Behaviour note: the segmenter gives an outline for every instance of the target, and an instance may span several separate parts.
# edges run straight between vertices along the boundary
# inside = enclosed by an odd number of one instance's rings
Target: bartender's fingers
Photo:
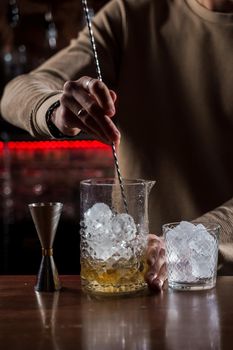
[[[99,133],[103,132],[107,143],[114,142],[119,142],[120,134],[115,124],[111,121],[110,116],[113,116],[115,113],[115,107],[114,109],[114,113],[107,113],[110,111],[105,100],[106,110],[101,107],[96,99],[95,99],[97,95],[93,96],[86,91],[82,85],[86,86],[83,82],[81,86],[82,79],[87,78],[85,77],[73,82],[67,82],[64,86],[64,93],[61,99],[62,103],[68,108],[70,108],[77,117],[82,118],[82,122],[88,127],[94,124],[90,116],[95,120],[97,129],[95,131]],[[116,97],[114,92],[107,89],[106,85],[105,88],[107,90],[113,105],[115,105],[113,101]],[[78,114],[82,107],[87,113]],[[90,79],[96,81],[99,83],[104,84],[96,79]]]
[[[158,274],[157,277],[154,277],[152,273],[149,280],[148,279],[148,284],[151,289],[155,291],[160,291],[166,287],[167,275],[167,267],[166,262],[164,262],[160,269]]]
[[[110,116],[114,116],[112,115],[116,113],[114,108],[114,113],[110,114],[109,115],[108,110],[103,109],[95,98],[96,96],[91,95],[86,91],[84,89],[80,89],[78,85],[74,85],[72,92],[74,99],[84,108],[87,113],[87,115],[83,114],[84,118],[84,122],[88,127],[88,123],[92,119],[86,116],[88,115],[94,118],[99,127],[105,134],[109,142],[114,141],[118,141],[119,137],[119,133],[114,123],[111,121]],[[101,83],[97,79],[96,82]],[[110,92],[107,93],[111,96]]]
[[[89,127],[84,124],[71,110],[63,105],[62,105],[57,109],[56,114],[53,120],[54,123],[63,134],[69,136],[74,136],[78,134],[81,130],[98,140],[106,143],[106,139],[104,133],[96,131],[98,128],[94,120],[90,123]]]
[[[92,128],[92,130],[99,134],[102,134],[104,138],[106,143],[110,143],[114,142],[115,143],[119,143],[120,135],[120,134],[111,120],[108,116],[104,115],[101,119],[101,124],[99,120],[99,119],[94,118],[88,114],[86,114],[82,116],[82,121],[87,127]]]
[[[148,270],[145,276],[146,280],[149,278],[150,279],[151,279],[153,275],[153,278],[155,278],[159,275],[160,271],[160,270],[165,262],[166,262],[165,257],[165,251],[163,248],[158,251],[158,253],[156,259],[155,259],[153,264],[148,264]]]
[[[81,85],[86,92],[92,96],[97,102],[100,107],[100,108],[104,110],[105,114],[111,117],[115,114],[115,106],[114,104],[116,95],[111,94],[110,91],[106,85],[101,81],[87,76],[83,76],[77,81],[79,85]]]
[[[162,237],[159,237],[153,234],[149,234],[148,237],[148,242],[146,254],[147,258],[147,262],[149,266],[154,264],[157,258],[160,251],[160,249],[165,247],[164,240]]]
[[[151,289],[158,291],[161,290],[167,278],[166,259],[165,254],[164,239],[154,235],[149,235],[147,253],[146,251],[147,257],[148,269],[145,275],[145,279]]]
[[[64,110],[60,109],[60,129],[63,133],[65,128],[67,135],[68,127],[73,128],[81,128],[81,130],[87,132],[91,136],[102,141],[102,142],[109,143],[113,141],[111,132],[112,132],[113,127],[109,125],[109,129],[106,132],[106,127],[104,129],[97,117],[94,118],[84,110],[80,115],[80,112],[83,108],[81,104],[72,96],[64,93],[60,99],[62,108]],[[107,126],[109,122],[114,125],[114,130],[117,129],[112,121],[106,116],[101,117],[106,119],[105,124]],[[70,129],[70,134],[72,131]],[[55,124],[58,126],[58,123]],[[69,113],[69,111],[73,113]]]

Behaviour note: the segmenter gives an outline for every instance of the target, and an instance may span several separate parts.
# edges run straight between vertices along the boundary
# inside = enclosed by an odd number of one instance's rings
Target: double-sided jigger
[[[53,292],[61,289],[58,273],[54,262],[53,255],[53,244],[58,224],[62,210],[63,204],[58,202],[44,202],[40,203],[32,203],[28,205],[30,210],[31,215],[42,247],[42,258],[40,267],[39,272],[37,276],[37,282],[35,286],[35,290],[39,292]]]

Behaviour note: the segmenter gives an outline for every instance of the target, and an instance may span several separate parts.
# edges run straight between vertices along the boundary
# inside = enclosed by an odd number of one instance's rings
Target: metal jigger
[[[39,271],[37,278],[37,282],[35,286],[35,290],[39,292],[53,292],[61,289],[58,273],[54,262],[53,255],[53,244],[55,236],[63,205],[62,203],[56,202],[50,202],[46,203],[35,203],[29,204],[30,213],[31,213],[33,220],[42,248],[42,259]]]

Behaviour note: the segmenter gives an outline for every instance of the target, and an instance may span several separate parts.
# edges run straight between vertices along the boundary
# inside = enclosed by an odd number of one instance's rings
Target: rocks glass
[[[145,249],[147,244],[148,224],[148,199],[149,193],[154,184],[154,181],[138,180],[123,180],[123,184],[127,202],[128,210],[126,214],[119,183],[114,179],[88,179],[81,182],[80,189],[81,203],[81,277],[83,290],[89,293],[108,295],[119,295],[140,292],[146,288],[146,284],[144,280],[144,275],[146,267],[145,254]]]
[[[197,223],[193,224],[189,222],[182,221],[181,223],[170,223],[163,226],[163,232],[165,240],[167,264],[168,270],[168,281],[169,287],[178,290],[194,290],[209,289],[214,287],[216,283],[216,277],[218,253],[218,241],[220,225],[210,223],[206,224]]]

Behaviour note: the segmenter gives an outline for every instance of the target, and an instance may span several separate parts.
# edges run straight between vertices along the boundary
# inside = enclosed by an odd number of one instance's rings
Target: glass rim
[[[59,202],[35,202],[33,203],[29,203],[28,206],[31,207],[46,207],[59,206],[63,206],[63,203]]]
[[[103,178],[99,177],[100,178],[91,178],[83,180],[80,181],[80,185],[91,186],[115,186],[119,186],[119,182],[117,178],[111,177],[110,178],[104,177]],[[122,178],[123,185],[132,186],[142,185],[147,184],[155,184],[156,182],[155,180],[135,179],[128,179]]]
[[[192,221],[187,221],[187,222],[192,224],[196,226],[199,224],[202,224],[205,228],[207,232],[212,231],[218,231],[222,228],[220,224],[219,223],[209,222],[208,223],[197,220],[197,221],[190,222]],[[173,222],[167,223],[162,225],[162,232],[165,233],[169,230],[171,230],[173,229],[181,223],[182,221],[175,221],[177,222]],[[182,220],[184,221],[186,220]]]

